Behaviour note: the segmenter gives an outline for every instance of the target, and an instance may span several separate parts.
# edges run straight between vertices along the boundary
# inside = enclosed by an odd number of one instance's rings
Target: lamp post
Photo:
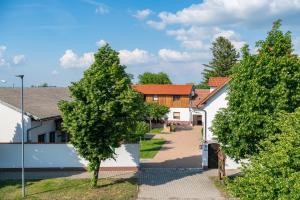
[[[20,78],[21,80],[21,108],[22,124],[22,197],[25,197],[25,186],[24,169],[24,108],[23,101],[24,97],[23,90],[23,81],[24,75],[17,75],[16,77]]]

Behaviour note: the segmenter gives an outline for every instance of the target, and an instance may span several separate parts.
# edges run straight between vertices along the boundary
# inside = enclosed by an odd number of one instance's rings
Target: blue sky
[[[25,84],[29,86],[46,82],[51,85],[66,86],[72,81],[80,80],[83,72],[93,61],[93,52],[97,51],[97,48],[107,42],[120,53],[121,62],[127,66],[127,71],[135,76],[146,71],[157,72],[163,71],[168,73],[174,83],[199,83],[202,78],[203,64],[209,62],[211,55],[209,49],[212,41],[218,36],[224,36],[232,41],[236,48],[240,48],[243,44],[248,43],[254,52],[254,42],[260,39],[264,39],[274,20],[279,18],[283,19],[283,29],[292,31],[296,53],[300,53],[300,28],[297,23],[300,18],[300,0],[265,0],[257,1],[237,0],[208,0],[204,1],[188,0],[166,0],[162,1],[142,0],[103,1],[99,0],[23,0],[1,0],[0,5],[0,80],[5,79],[7,87],[13,84],[18,85],[18,81],[13,75],[18,74],[25,74]]]

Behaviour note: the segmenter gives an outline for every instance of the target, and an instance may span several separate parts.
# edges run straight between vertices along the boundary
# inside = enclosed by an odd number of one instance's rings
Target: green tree
[[[259,154],[252,157],[250,164],[246,165],[242,170],[243,176],[235,178],[233,181],[229,181],[228,186],[229,191],[235,196],[245,200],[249,200],[256,199],[261,200],[284,199],[300,199],[300,167],[299,169],[300,161],[300,107],[293,114],[281,114],[281,116],[278,120],[277,126],[282,134],[275,134],[266,140],[262,142]]]
[[[170,80],[168,75],[165,73],[161,72],[157,73],[146,72],[138,76],[139,82],[139,84],[172,84],[171,80]]]
[[[225,77],[230,75],[231,73],[231,68],[237,63],[239,56],[239,54],[229,40],[221,36],[220,36],[212,43],[212,47],[211,49],[213,58],[212,61],[205,65],[204,64],[205,68],[202,74],[203,74],[203,79],[204,79],[202,83],[198,85],[196,85],[196,88],[208,88],[207,82],[210,77]]]
[[[272,29],[268,34],[266,40],[257,42],[258,54],[251,55],[247,46],[242,49],[243,54],[242,59],[238,65],[233,68],[232,80],[229,85],[228,100],[228,107],[216,116],[212,129],[226,154],[236,159],[246,158],[259,152],[259,143],[263,140],[277,132],[278,128],[274,125],[278,117],[278,113],[282,111],[293,112],[296,108],[300,106],[300,61],[298,57],[291,52],[293,52],[290,32],[284,33],[279,29],[281,25],[280,21],[275,21]]]
[[[112,49],[109,45],[100,48],[95,55],[95,62],[84,72],[84,76],[80,81],[73,83],[69,88],[72,99],[72,101],[60,101],[59,106],[62,113],[62,128],[71,135],[71,142],[81,156],[89,161],[89,169],[93,172],[92,185],[96,187],[98,178],[99,168],[102,161],[115,156],[115,148],[119,147],[124,140],[129,137],[142,115],[143,101],[140,94],[133,91],[130,77],[125,71],[125,66],[120,65],[118,53]]]
[[[145,114],[147,119],[149,120],[150,130],[152,129],[152,120],[159,120],[163,118],[169,111],[169,108],[167,106],[158,104],[156,103],[145,103],[145,110],[146,108]]]

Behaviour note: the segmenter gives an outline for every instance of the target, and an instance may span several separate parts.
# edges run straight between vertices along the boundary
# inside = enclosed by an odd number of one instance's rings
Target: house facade
[[[164,84],[162,85],[155,84],[151,85],[133,85],[133,88],[138,92],[142,93],[144,97],[144,101],[150,103],[155,103],[169,107],[169,112],[166,117],[167,122],[175,122],[185,124],[190,124],[192,117],[190,110],[191,110],[191,102],[194,95],[194,90],[193,85],[190,84],[182,85]]]
[[[70,100],[69,94],[67,88],[24,88],[24,132],[25,136],[24,138],[25,142],[36,143],[63,143],[68,141],[68,134],[64,133],[60,128],[61,120],[60,113],[56,104],[61,100]],[[14,143],[21,142],[22,138],[20,100],[20,89],[16,88],[0,88],[0,121],[2,122],[0,128],[0,143]]]
[[[204,117],[203,121],[205,122],[203,125],[203,138],[204,144],[202,156],[202,165],[204,168],[209,166],[209,160],[211,160],[210,156],[216,156],[216,154],[208,152],[214,150],[208,147],[211,145],[212,146],[218,143],[216,136],[214,136],[211,130],[215,116],[222,108],[226,108],[228,106],[228,102],[226,98],[228,94],[228,83],[230,82],[230,78],[226,77],[211,77],[208,82],[209,87],[210,87],[209,91],[210,91],[208,95],[200,101],[198,103],[197,107],[204,112]],[[235,162],[234,160],[227,156],[225,164],[226,169],[236,169],[241,167],[240,163]]]
[[[24,135],[25,143],[24,147],[25,155],[25,167],[28,171],[40,169],[61,170],[72,170],[74,169],[79,170],[86,169],[88,165],[88,161],[81,157],[77,152],[73,145],[69,143],[69,135],[61,130],[61,124],[62,120],[60,114],[57,104],[60,100],[71,101],[68,88],[52,88],[24,88]],[[0,88],[0,171],[10,170],[20,170],[22,165],[21,160],[21,155],[22,127],[22,123],[20,105],[20,96],[21,92],[20,88]],[[120,147],[115,149],[116,156],[115,159],[108,159],[101,163],[100,170],[135,171],[139,169],[139,144],[122,144]]]

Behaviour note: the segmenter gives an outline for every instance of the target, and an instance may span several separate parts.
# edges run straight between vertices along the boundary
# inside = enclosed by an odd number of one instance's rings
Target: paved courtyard
[[[200,148],[201,134],[201,126],[194,126],[196,127],[191,127],[184,130],[180,130],[176,132],[169,134],[159,134],[155,135],[155,138],[162,138],[167,141],[162,147],[160,151],[158,152],[154,158],[145,162],[142,162],[142,167],[147,167],[147,168],[151,167],[166,168],[164,167],[171,168],[201,168],[201,152]]]

